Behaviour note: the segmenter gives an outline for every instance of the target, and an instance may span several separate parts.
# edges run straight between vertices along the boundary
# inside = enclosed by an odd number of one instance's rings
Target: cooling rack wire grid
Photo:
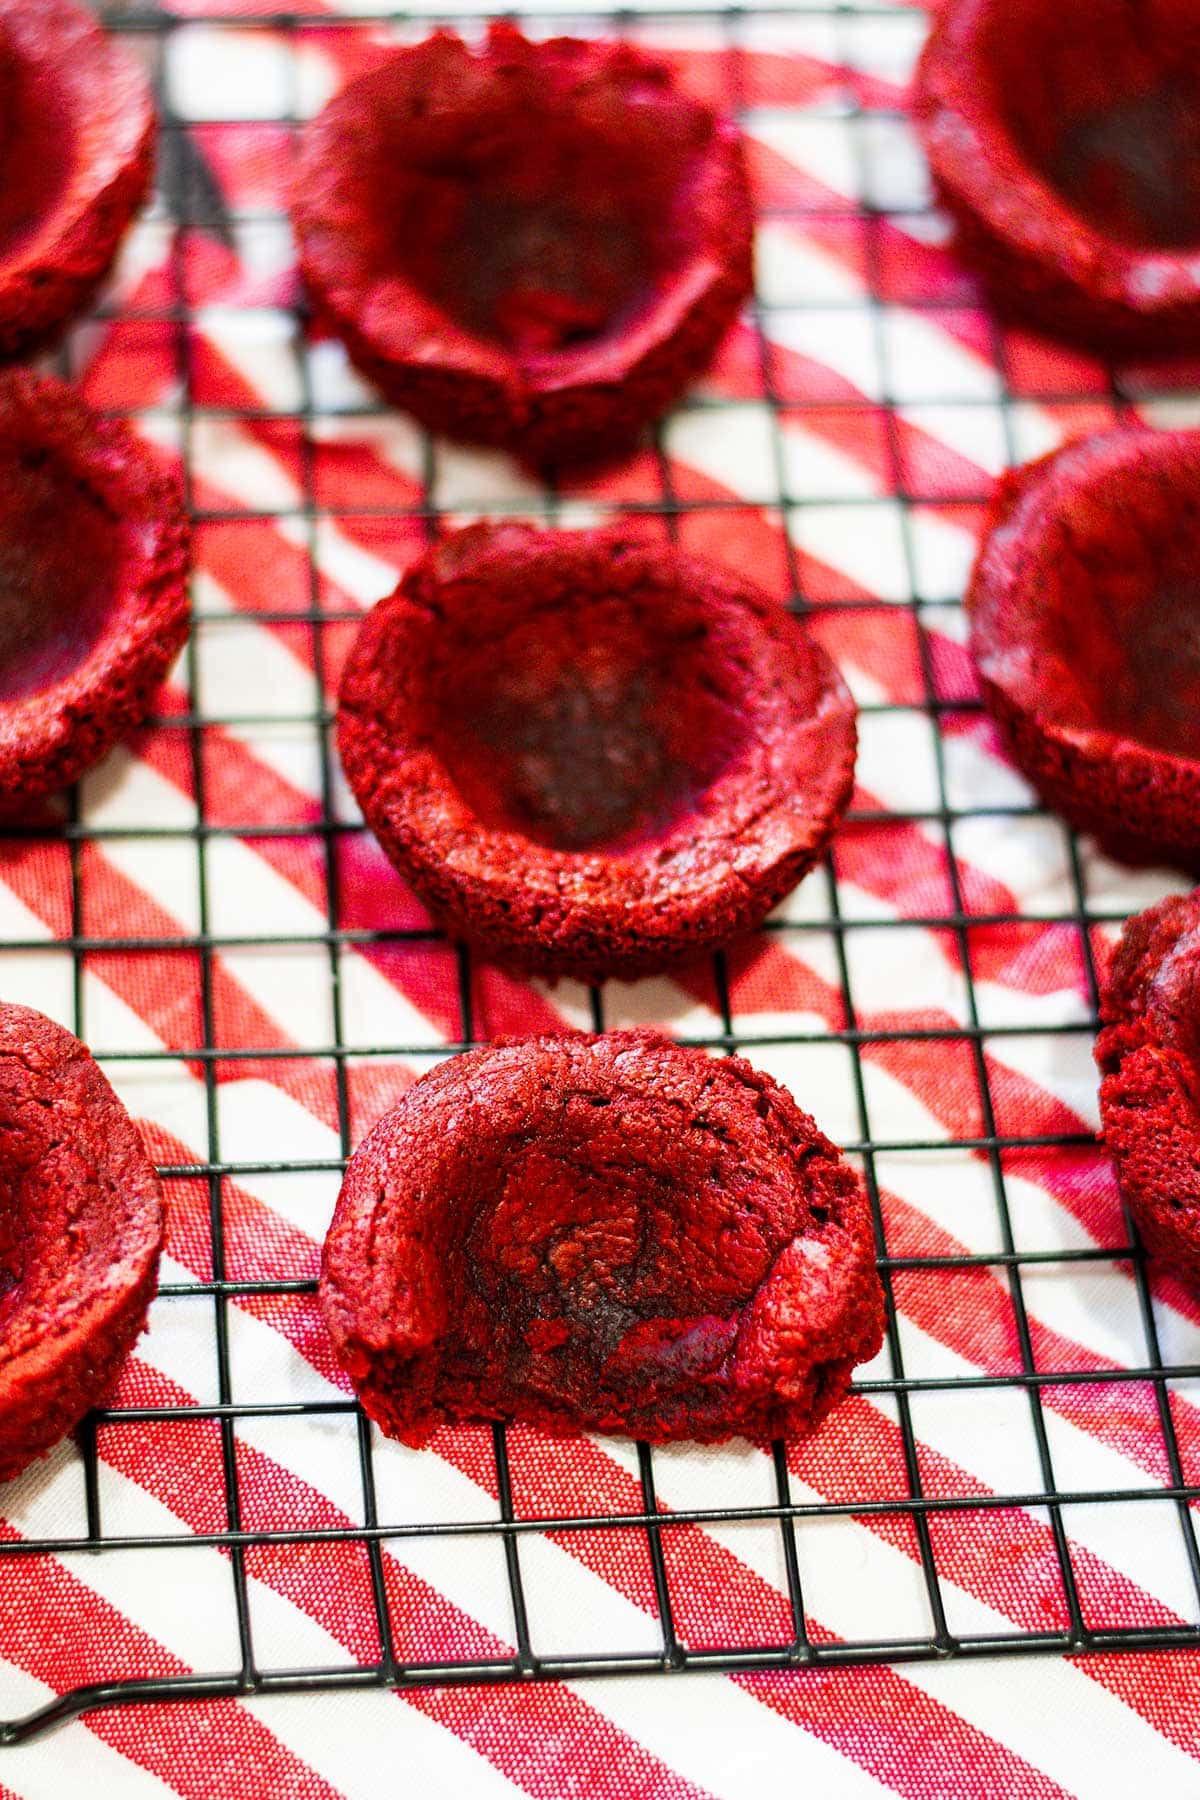
[[[63,831],[7,830],[0,839],[0,993],[50,1012],[85,1038],[147,1133],[170,1194],[169,1253],[151,1323],[109,1407],[3,1494],[0,1707],[14,1741],[89,1706],[309,1688],[490,1682],[631,1671],[736,1670],[1200,1644],[1200,1570],[1192,1508],[1200,1490],[1200,1312],[1183,1291],[1145,1265],[1094,1137],[1096,977],[1127,913],[1186,883],[1164,872],[1120,869],[1038,807],[981,713],[965,651],[960,596],[993,474],[1066,438],[1135,415],[1167,425],[1200,413],[1178,370],[1110,369],[993,322],[948,253],[902,107],[924,15],[886,5],[519,15],[530,32],[618,32],[663,52],[690,86],[741,118],[759,197],[758,291],[713,371],[632,460],[601,478],[544,489],[498,457],[431,440],[354,379],[338,347],[307,333],[283,203],[299,126],[383,38],[410,42],[447,17],[373,11],[224,16],[114,4],[101,10],[153,77],[164,123],[159,188],[100,307],[54,360],[87,394],[181,455],[196,529],[195,632],[150,726],[79,787]],[[314,1300],[318,1251],[348,1151],[417,1074],[465,1045],[564,1023],[597,1028],[649,1022],[719,1053],[734,1048],[784,1081],[865,1173],[889,1312],[886,1347],[811,1443],[709,1450],[549,1440],[527,1430],[446,1429],[425,1453],[386,1443],[366,1424],[333,1366]],[[506,978],[438,936],[362,828],[331,747],[331,697],[358,618],[442,525],[508,512],[567,526],[625,514],[788,595],[850,680],[862,710],[858,793],[832,853],[747,946],[667,980],[556,989]]]

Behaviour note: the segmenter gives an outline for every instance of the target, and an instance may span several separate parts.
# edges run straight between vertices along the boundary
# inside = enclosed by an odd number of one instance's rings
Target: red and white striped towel
[[[552,515],[565,525],[674,499],[682,541],[814,602],[812,621],[864,706],[856,817],[818,870],[727,968],[734,1036],[844,1143],[871,1138],[891,1258],[1001,1253],[996,1168],[960,1140],[1017,1139],[997,1160],[1017,1251],[1055,1253],[1127,1242],[1111,1173],[1096,1148],[1089,986],[1127,911],[1185,884],[1162,870],[1130,875],[1038,813],[977,708],[957,603],[991,477],[1003,466],[1114,418],[1108,375],[1085,358],[992,325],[945,248],[901,109],[924,18],[879,8],[655,18],[635,26],[699,92],[743,107],[761,205],[760,300],[653,454],[557,496]],[[453,951],[434,939],[373,942],[369,933],[425,920],[366,834],[321,825],[356,819],[320,726],[355,624],[425,540],[427,502],[454,522],[486,510],[546,515],[546,495],[502,459],[423,441],[403,416],[377,412],[333,343],[301,344],[284,196],[294,129],[389,33],[310,0],[303,30],[247,28],[251,0],[174,0],[175,22],[129,33],[190,135],[192,225],[174,243],[163,205],[133,235],[103,319],[74,334],[69,364],[88,395],[187,457],[198,514],[195,639],[162,700],[163,717],[83,784],[78,853],[53,836],[0,843],[0,990],[82,1030],[168,1168],[222,1163],[223,1275],[233,1283],[311,1277],[337,1188],[336,1160],[422,1069],[463,1037],[593,1022],[589,994],[472,969],[465,1004]],[[374,1800],[376,1794],[755,1800],[763,1793],[914,1799],[1200,1793],[1199,1657],[1190,1651],[280,1697],[104,1711],[0,1756],[0,1795]],[[0,1585],[0,1716],[16,1717],[83,1682],[237,1669],[241,1657],[229,1557],[217,1546],[5,1557]],[[1195,1624],[1198,1607],[1184,1548],[1153,1385],[1133,1379],[1046,1384],[1040,1412],[1088,1626]],[[1005,1266],[894,1273],[905,1374],[938,1382],[909,1399],[925,1493],[979,1499],[1044,1489],[1030,1398],[1022,1387],[954,1387],[955,1378],[1020,1373],[1026,1352]],[[535,1654],[654,1654],[661,1644],[652,1568],[641,1532],[545,1531],[522,1537],[520,1555]],[[913,1520],[901,1511],[802,1519],[796,1537],[812,1640],[928,1639],[934,1628]],[[259,1668],[350,1667],[379,1657],[369,1566],[360,1544],[248,1548],[245,1591]],[[1053,1632],[1070,1621],[1046,1510],[963,1506],[929,1524],[949,1632]],[[516,1632],[498,1537],[387,1539],[382,1561],[397,1651],[411,1661],[511,1656]],[[105,1536],[195,1536],[227,1528],[220,1425],[210,1419],[112,1422],[99,1430],[100,1510]],[[678,1638],[688,1648],[789,1641],[792,1629],[779,1527],[757,1521],[663,1532]],[[353,1526],[364,1506],[352,1414],[239,1416],[234,1433],[241,1523],[248,1531]],[[1040,1371],[1143,1370],[1151,1353],[1129,1263],[1026,1264],[1021,1279],[1030,1350]],[[345,1398],[311,1295],[244,1292],[224,1306],[232,1400],[247,1405]],[[895,1396],[857,1394],[787,1460],[794,1501],[902,1501],[910,1490]],[[479,1521],[499,1505],[487,1434],[463,1429],[419,1453],[375,1442],[380,1520]],[[637,1456],[624,1442],[555,1443],[512,1432],[513,1505],[529,1516],[640,1511]],[[219,1400],[213,1297],[165,1294],[122,1381],[116,1405],[184,1408]],[[655,1454],[658,1501],[672,1510],[773,1504],[771,1459],[740,1446]],[[0,1495],[5,1539],[79,1539],[87,1531],[80,1453],[68,1444]],[[653,1022],[684,1037],[720,1037],[725,997],[709,967],[605,992],[605,1023]],[[211,1281],[215,1255],[206,1178],[172,1177],[167,1284]],[[1151,1295],[1163,1359],[1200,1363],[1200,1307],[1158,1276]],[[1200,1470],[1200,1392],[1180,1378],[1169,1395],[1185,1482]],[[1176,376],[1141,373],[1142,414],[1171,421],[1196,408]],[[848,988],[860,1042],[861,1090],[845,1031]],[[85,938],[77,1006],[71,933]],[[1111,1489],[1151,1498],[1088,1504]],[[887,1350],[863,1379],[894,1374]]]

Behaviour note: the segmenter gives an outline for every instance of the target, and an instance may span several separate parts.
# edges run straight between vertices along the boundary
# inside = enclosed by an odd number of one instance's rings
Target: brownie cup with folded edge
[[[1096,1059],[1102,1073],[1100,1100],[1103,1136],[1123,1193],[1148,1249],[1194,1286],[1200,1286],[1200,893],[1166,899],[1127,922],[1102,999],[1102,1029],[1097,1040]]]
[[[319,314],[345,343],[354,363],[391,399],[440,433],[508,448],[533,464],[596,459],[626,447],[705,365],[751,289],[752,211],[738,132],[676,88],[665,66],[627,45],[560,38],[530,43],[509,25],[495,24],[478,50],[446,32],[396,52],[348,85],[306,129],[292,207],[304,277]]]
[[[916,78],[914,109],[939,196],[954,218],[961,256],[985,278],[998,305],[1028,315],[1048,329],[1114,353],[1200,350],[1200,0],[946,0],[937,12]]]
[[[985,698],[1017,763],[1051,806],[1078,828],[1094,833],[1112,855],[1132,863],[1163,861],[1191,869],[1200,866],[1200,433],[1127,429],[1078,441],[1006,477],[1000,483],[968,595],[971,648]]]
[[[110,267],[121,240],[149,189],[154,159],[155,117],[148,83],[128,53],[100,30],[88,11],[71,0],[0,0],[0,358],[24,357],[50,343],[86,305]]]
[[[445,1421],[520,1420],[561,1434],[590,1429],[654,1440],[765,1438],[809,1432],[845,1392],[854,1365],[878,1352],[883,1313],[868,1204],[859,1179],[782,1087],[738,1058],[713,1058],[648,1032],[617,1032],[598,1037],[576,1034],[505,1041],[457,1056],[417,1082],[373,1130],[351,1160],[323,1252],[319,1299],[338,1356],[368,1412],[387,1434],[418,1445]]]
[[[146,716],[155,692],[188,634],[187,581],[189,534],[178,483],[156,453],[122,424],[96,415],[66,383],[12,369],[0,374],[0,814],[9,816],[75,780]]]
[[[164,1224],[161,1190],[136,1128],[86,1048],[64,1028],[27,1007],[0,1003],[0,1480],[8,1480],[64,1436],[106,1393],[143,1326],[155,1291]]]
[[[543,532],[520,523],[471,526],[430,551],[365,619],[346,665],[339,702],[338,747],[350,784],[383,849],[448,928],[510,966],[584,978],[635,975],[725,943],[760,922],[823,853],[851,796],[856,741],[854,705],[836,669],[783,606],[728,570],[617,531]]]

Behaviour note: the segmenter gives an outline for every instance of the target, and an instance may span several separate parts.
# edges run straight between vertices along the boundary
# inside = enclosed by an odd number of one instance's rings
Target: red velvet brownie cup
[[[961,255],[986,279],[998,304],[1028,314],[1049,329],[1115,351],[1200,349],[1200,0],[947,0],[937,13],[916,80],[914,110],[940,198],[954,218]]]
[[[562,39],[533,43],[499,23],[478,51],[445,32],[397,53],[346,87],[306,130],[292,209],[304,274],[314,302],[364,374],[390,398],[440,433],[509,448],[534,464],[599,456],[625,446],[706,364],[752,286],[752,211],[736,128],[675,88],[663,66],[627,46]]]
[[[66,1030],[29,1008],[0,1003],[0,1480],[8,1480],[62,1437],[106,1393],[143,1326],[155,1291],[163,1231],[163,1210],[159,1184],[133,1122],[85,1047]]]
[[[615,532],[541,532],[520,523],[471,526],[428,553],[365,619],[346,666],[339,703],[338,746],[348,779],[382,848],[449,929],[510,966],[589,978],[635,975],[724,943],[759,922],[822,854],[850,798],[856,742],[854,705],[834,666],[782,606],[730,571]]]
[[[809,1432],[844,1393],[855,1364],[876,1354],[882,1340],[882,1297],[874,1265],[870,1213],[860,1182],[813,1122],[776,1083],[738,1058],[714,1059],[648,1032],[619,1032],[600,1037],[572,1034],[502,1042],[456,1057],[416,1083],[352,1156],[324,1249],[319,1299],[338,1355],[367,1411],[388,1434],[419,1445],[444,1421],[523,1420],[557,1433],[591,1429],[653,1440],[767,1438]]]
[[[152,452],[123,425],[98,417],[68,386],[56,380],[10,371],[0,374],[0,811],[10,815],[30,802],[70,784],[147,715],[154,693],[188,634],[188,528],[177,483]]]
[[[1200,865],[1200,631],[1195,612],[1200,583],[1200,433],[1129,429],[1082,440],[1003,478],[967,597],[972,649],[986,704],[1000,724],[1014,759],[1052,807],[1122,860]]]
[[[110,267],[122,237],[148,191],[153,165],[155,122],[150,89],[136,64],[71,0],[0,0],[0,357],[21,357],[51,341],[83,309]]]
[[[1121,1189],[1147,1247],[1192,1284],[1200,1283],[1200,893],[1183,898],[1168,898],[1128,922],[1102,999],[1103,1028],[1097,1040],[1096,1059],[1101,1070],[1100,1105],[1105,1146],[1113,1160]]]

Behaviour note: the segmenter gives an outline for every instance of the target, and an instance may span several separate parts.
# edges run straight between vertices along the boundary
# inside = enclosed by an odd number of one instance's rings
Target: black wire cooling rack
[[[1160,1313],[1133,1237],[1092,1248],[1025,1248],[1011,1210],[1006,1176],[1012,1152],[1083,1148],[1092,1140],[1076,1132],[1030,1138],[1006,1132],[990,1086],[986,1047],[1017,1031],[1027,1038],[1092,1032],[1097,998],[1092,935],[1115,915],[1088,897],[1085,848],[1069,839],[1070,905],[1040,912],[982,913],[967,904],[954,851],[956,827],[983,814],[1020,824],[1039,815],[1024,804],[963,807],[949,789],[942,726],[975,705],[942,694],[928,632],[959,596],[918,592],[910,537],[904,537],[910,614],[922,681],[916,711],[929,722],[936,774],[936,803],[910,811],[853,814],[851,828],[916,822],[947,848],[948,904],[898,921],[846,913],[835,853],[824,872],[822,915],[765,928],[829,934],[844,1004],[844,1029],[757,1036],[738,1027],[723,958],[714,969],[719,1030],[693,1040],[726,1050],[841,1043],[848,1051],[859,1130],[848,1150],[861,1161],[875,1208],[880,1265],[888,1300],[888,1374],[856,1385],[892,1409],[902,1442],[903,1496],[850,1495],[837,1503],[796,1497],[783,1445],[773,1447],[773,1494],[759,1504],[663,1509],[656,1497],[656,1455],[636,1447],[636,1504],[615,1515],[570,1505],[531,1517],[515,1501],[509,1441],[498,1427],[489,1444],[498,1507],[490,1518],[400,1517],[378,1498],[370,1430],[350,1401],[238,1401],[231,1369],[230,1311],[239,1301],[312,1293],[311,1279],[241,1279],[228,1266],[225,1179],[323,1171],[335,1185],[340,1159],[229,1161],[220,1154],[217,1065],[316,1056],[333,1072],[344,1159],[353,1138],[339,961],[347,945],[437,942],[433,933],[344,927],[338,840],[362,828],[339,810],[325,711],[307,720],[320,744],[322,812],[318,823],[211,822],[206,793],[205,714],[194,643],[188,654],[189,710],[159,721],[186,744],[196,801],[195,825],[113,826],[89,818],[77,798],[56,844],[70,857],[70,919],[56,946],[71,962],[75,1027],[86,1036],[85,971],[94,956],[191,954],[199,959],[203,1040],[177,1055],[204,1072],[210,1158],[163,1169],[164,1178],[207,1185],[212,1279],[166,1283],[158,1307],[212,1307],[217,1400],[190,1407],[120,1405],[92,1416],[79,1434],[86,1522],[81,1534],[0,1537],[4,1560],[157,1555],[163,1584],[200,1545],[224,1552],[232,1581],[238,1655],[232,1665],[201,1673],[114,1671],[98,1641],[89,1681],[0,1727],[0,1741],[16,1743],[89,1708],[295,1690],[496,1682],[637,1672],[803,1670],[823,1666],[1021,1653],[1115,1651],[1200,1644],[1200,1626],[1092,1615],[1068,1534],[1071,1508],[1159,1503],[1171,1510],[1191,1592],[1182,1615],[1200,1618],[1200,1563],[1191,1508],[1200,1492],[1187,1478],[1170,1399],[1200,1374],[1200,1361],[1168,1361],[1160,1342]],[[326,959],[332,1040],[300,1051],[223,1047],[214,1028],[214,956],[248,946],[294,944],[294,936],[223,931],[214,920],[209,865],[220,838],[306,839],[320,843],[328,905],[324,928],[304,939]],[[203,133],[178,115],[164,70],[182,31],[269,32],[290,53],[331,27],[413,36],[446,20],[410,13],[220,17],[98,2],[98,9],[154,75],[164,130],[155,216],[170,239],[170,294],[138,319],[169,327],[177,358],[179,439],[190,472],[198,412],[184,239],[195,230],[231,246],[235,229],[204,151]],[[653,1648],[542,1654],[531,1626],[522,1546],[544,1533],[637,1535],[648,1558],[660,1635]],[[318,1559],[349,1543],[366,1562],[379,1652],[338,1666],[280,1667],[259,1643],[248,1588],[247,1559],[263,1547],[292,1547]],[[384,1546],[410,1540],[485,1537],[501,1546],[516,1650],[439,1659],[420,1652],[389,1606]],[[799,1544],[814,1520],[894,1516],[909,1523],[929,1624],[920,1632],[871,1631],[838,1639],[811,1627]],[[947,1514],[969,1522],[1026,1508],[1049,1522],[1062,1590],[1063,1610],[1048,1629],[961,1629],[947,1606],[937,1524]],[[350,1423],[362,1521],[350,1527],[261,1529],[244,1508],[237,1435],[244,1421],[342,1416]],[[103,1500],[98,1438],[109,1429],[163,1425],[219,1433],[213,1530],[115,1532]],[[672,1532],[749,1524],[777,1533],[786,1585],[787,1627],[768,1643],[747,1635],[696,1645],[679,1621],[688,1608],[686,1567],[669,1554]],[[999,1231],[995,1251],[961,1256],[888,1254],[876,1159],[909,1152],[967,1155],[989,1178]],[[894,1289],[907,1275],[945,1283],[982,1267],[1007,1283],[1019,1366],[971,1376],[908,1373]],[[1022,1492],[929,1492],[913,1412],[926,1396],[1003,1389],[1028,1411],[1037,1475]],[[1080,1388],[1132,1383],[1153,1397],[1166,1480],[1127,1488],[1057,1482],[1042,1395],[1064,1382]],[[99,935],[88,930],[81,869],[88,845],[119,837],[191,844],[199,866],[199,930],[173,937]],[[972,980],[972,937],[979,929],[1059,922],[1075,929],[1084,961],[1090,1013],[1067,1024],[989,1023]],[[1131,1269],[1145,1350],[1121,1366],[1039,1367],[1023,1282],[1037,1267]],[[964,973],[966,1020],[954,1028],[867,1027],[847,947],[849,933],[922,927],[952,938]],[[862,1053],[870,1045],[938,1040],[960,1044],[978,1085],[980,1131],[964,1138],[872,1137]],[[315,544],[322,511],[312,481],[315,404],[301,355],[301,404],[265,415],[287,419],[303,448],[304,496],[294,518],[308,550],[308,604],[255,618],[312,630],[317,692],[324,691],[324,635],[349,620],[322,602]],[[747,11],[674,9],[605,15],[521,14],[538,31],[605,32],[700,26],[723,46],[730,110],[745,110],[741,63]],[[1015,420],[1020,403],[1102,401],[1119,417],[1145,394],[1113,373],[1096,389],[1057,391],[1005,382],[1007,343],[995,326],[992,347],[1002,379],[996,402],[1011,460],[1021,460]],[[885,196],[838,210],[859,229],[872,298],[854,303],[882,344]],[[759,21],[821,21],[847,39],[870,19],[895,30],[896,8],[814,3],[758,15]],[[836,112],[861,157],[865,131],[896,119],[854,75],[852,54]],[[658,437],[659,491],[627,509],[663,516],[669,527],[726,502],[681,499]],[[883,402],[891,483],[903,526],[926,497],[908,480],[891,397]],[[460,1049],[478,1041],[473,973],[465,951],[456,956]],[[765,405],[776,428],[784,402],[774,384],[761,298],[755,301]],[[243,125],[294,139],[301,109],[295,92],[278,114]],[[428,442],[418,520],[432,533],[441,519]],[[354,1056],[428,1057],[429,1043],[352,1045]],[[815,610],[866,603],[807,595],[795,560],[789,572],[798,605]],[[111,1071],[152,1053],[93,1044]],[[45,939],[5,939],[3,952],[46,953]],[[612,1014],[605,991],[588,998],[595,1029]],[[902,225],[919,236],[927,227],[920,208],[905,206]],[[905,303],[918,310],[959,303],[916,294]],[[200,525],[233,515],[194,503]],[[779,459],[775,514],[789,503]],[[132,313],[102,306],[98,317],[131,322]],[[539,505],[553,519],[558,497],[547,491]],[[7,831],[9,846],[36,834]],[[902,710],[881,702],[863,714]],[[987,497],[956,495],[964,507]]]

